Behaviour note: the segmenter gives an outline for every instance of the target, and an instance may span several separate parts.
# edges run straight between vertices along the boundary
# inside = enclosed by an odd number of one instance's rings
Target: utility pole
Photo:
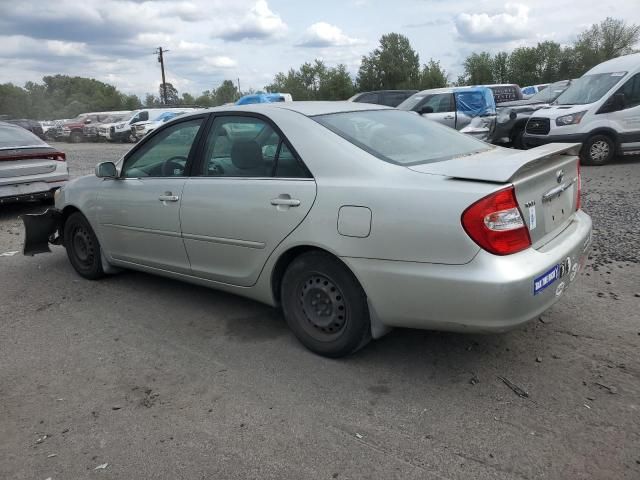
[[[241,93],[240,84],[240,80],[238,76],[237,80],[238,96],[242,95]]]
[[[163,54],[169,51],[165,49],[163,51],[163,47],[158,47],[155,53],[157,53],[158,57],[158,61],[161,66],[162,82],[162,103],[166,105],[167,103],[167,98],[166,83],[165,76],[164,61]]]

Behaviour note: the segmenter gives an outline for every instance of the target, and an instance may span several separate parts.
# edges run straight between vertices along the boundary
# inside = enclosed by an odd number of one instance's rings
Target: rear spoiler
[[[460,179],[501,183],[511,182],[519,173],[537,163],[543,163],[553,157],[559,155],[578,156],[581,144],[570,143],[551,143],[528,150],[505,149],[498,147],[485,152],[444,161],[412,166],[408,168],[421,173],[440,175]]]

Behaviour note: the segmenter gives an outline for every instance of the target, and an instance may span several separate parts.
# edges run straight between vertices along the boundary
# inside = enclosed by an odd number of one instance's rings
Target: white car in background
[[[131,135],[136,142],[146,135],[151,132],[164,123],[186,112],[184,111],[175,112],[173,111],[168,111],[159,116],[155,121],[140,122],[131,126]]]

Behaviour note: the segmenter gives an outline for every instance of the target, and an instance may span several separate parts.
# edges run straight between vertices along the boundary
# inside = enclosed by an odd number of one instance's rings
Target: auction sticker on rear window
[[[560,266],[556,265],[545,273],[534,279],[534,287],[533,291],[534,295],[536,295],[555,282],[559,278],[560,274]]]

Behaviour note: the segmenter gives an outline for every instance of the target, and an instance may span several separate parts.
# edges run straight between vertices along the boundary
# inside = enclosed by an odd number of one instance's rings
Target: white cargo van
[[[178,112],[184,112],[189,110],[193,110],[196,108],[172,108],[153,108],[141,109],[133,111],[120,121],[114,123],[101,125],[98,130],[98,135],[109,141],[115,142],[122,141],[126,142],[136,140],[132,135],[131,127],[140,122],[154,121],[164,113],[173,111]]]
[[[616,154],[640,154],[640,52],[609,60],[593,68],[580,78],[574,81],[569,88],[560,95],[552,105],[538,110],[531,116],[526,125],[523,141],[529,147],[555,142],[583,143],[580,155],[583,164],[603,165],[612,159]]]

